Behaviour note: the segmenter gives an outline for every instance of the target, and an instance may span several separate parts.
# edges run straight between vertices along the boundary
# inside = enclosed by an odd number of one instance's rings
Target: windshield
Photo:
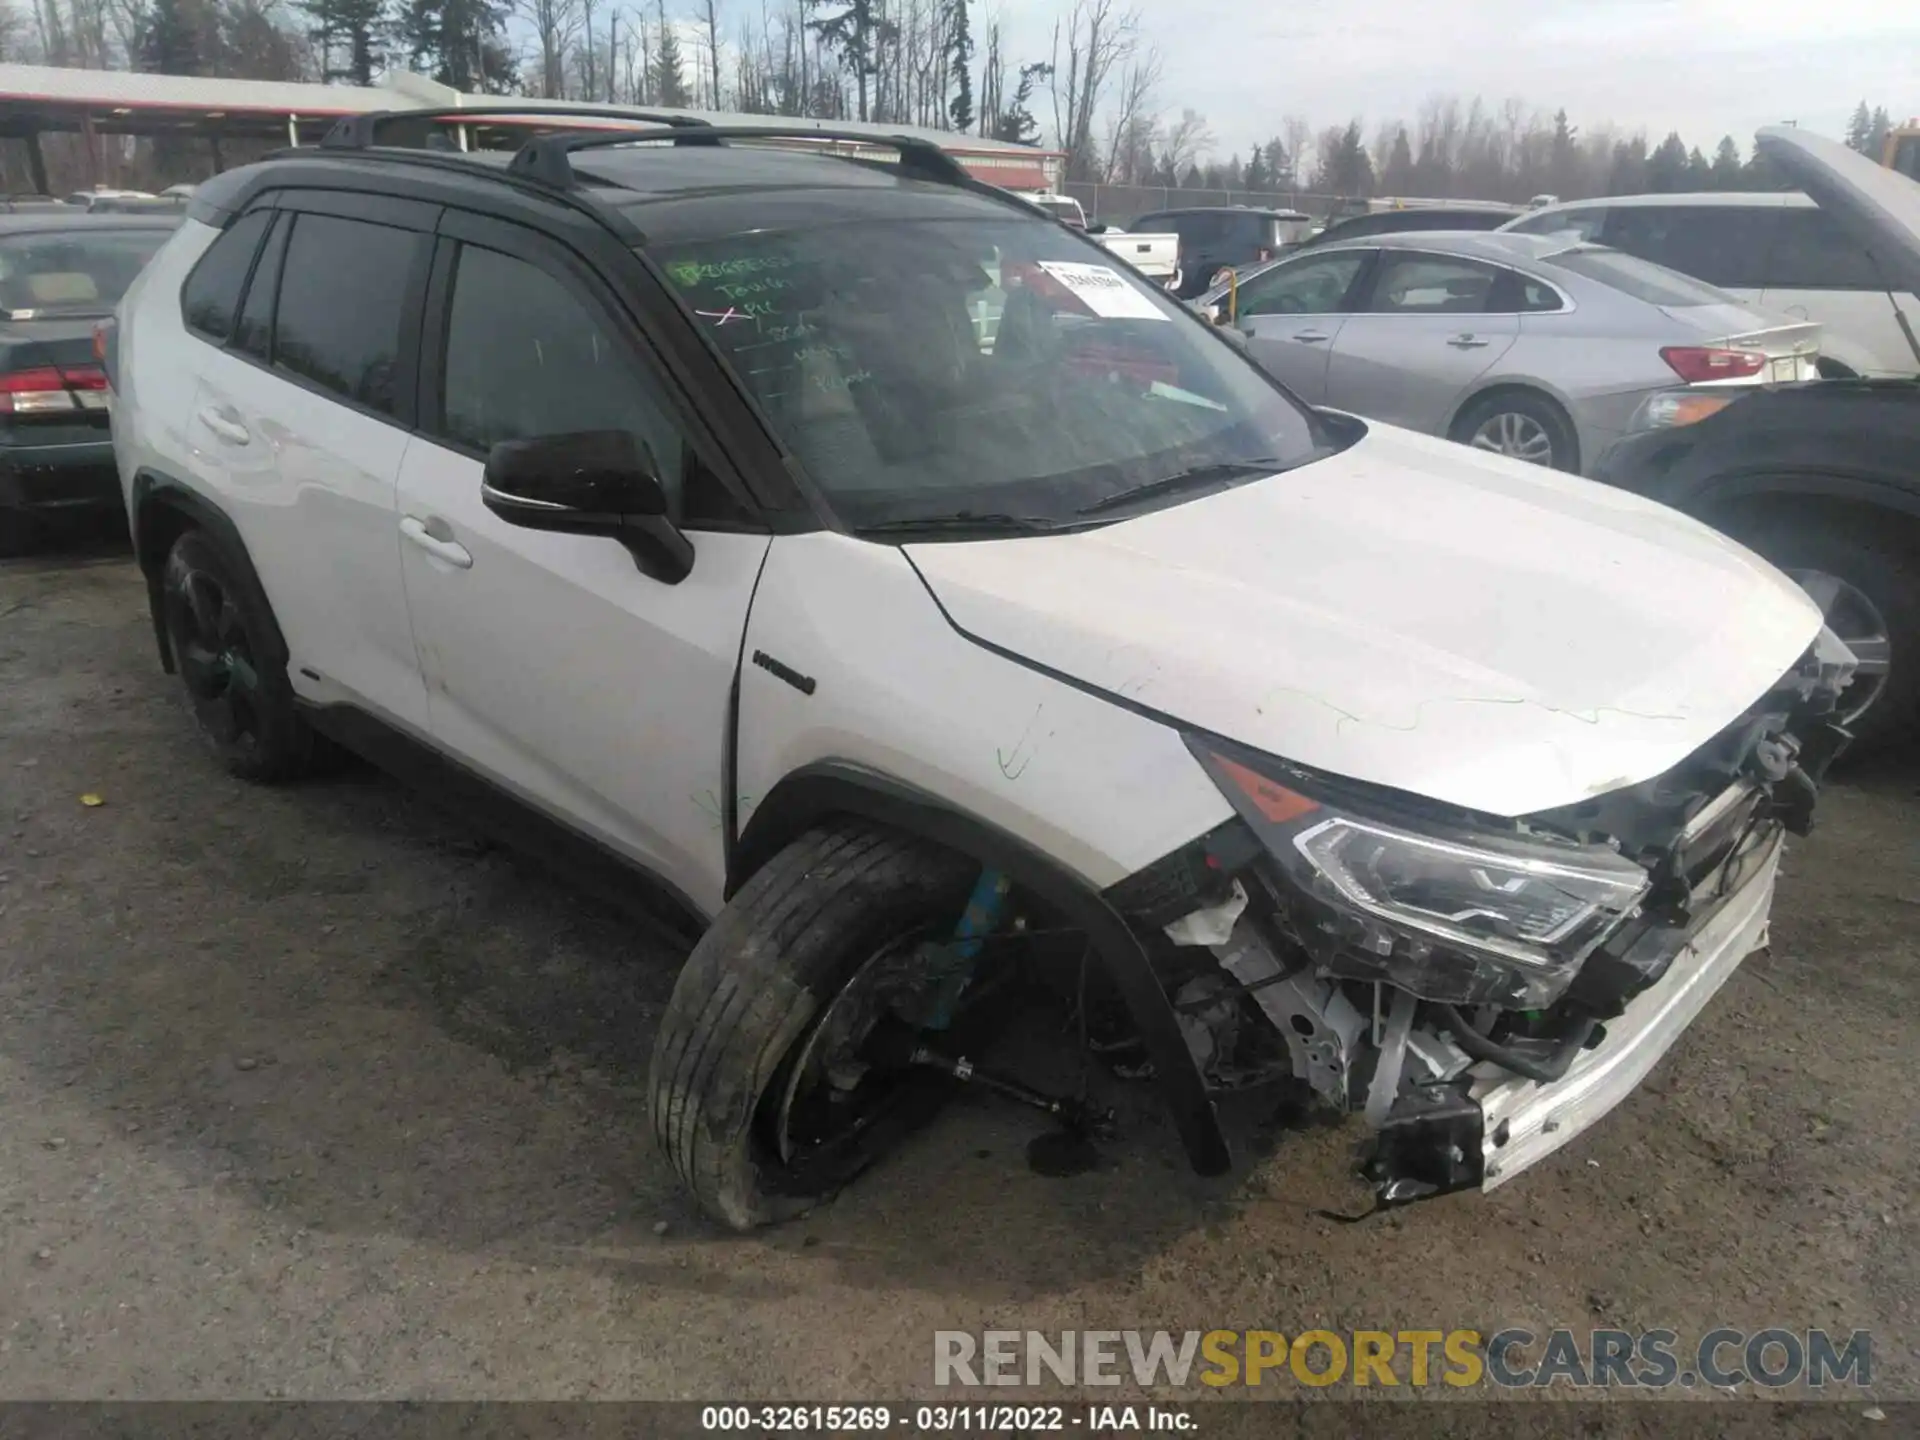
[[[109,314],[135,277],[166,239],[169,232],[160,229],[26,232],[0,238],[0,308],[12,320]]]
[[[846,223],[676,243],[651,251],[775,429],[849,527],[973,514],[1064,520],[1124,490],[1211,467],[1260,462],[1273,471],[1309,460],[1329,447],[1321,424],[1171,298],[1068,230],[1015,217]]]
[[[1716,288],[1669,269],[1608,248],[1586,246],[1543,256],[1544,262],[1621,291],[1631,297],[1653,305],[1679,308],[1740,304],[1737,299]]]

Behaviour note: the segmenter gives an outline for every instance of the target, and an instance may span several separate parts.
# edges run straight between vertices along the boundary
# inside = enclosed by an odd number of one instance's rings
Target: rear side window
[[[251,211],[234,222],[214,241],[191,272],[182,291],[182,312],[187,327],[221,344],[228,339],[255,254],[272,216],[271,211]]]
[[[1871,255],[1849,239],[1828,213],[1818,209],[1803,209],[1784,213],[1776,233],[1764,283],[1771,289],[1854,290],[1878,291],[1887,288],[1887,281],[1882,279]]]
[[[1722,288],[1761,288],[1765,284],[1765,258],[1773,226],[1783,212],[1776,207],[1708,206],[1615,206],[1603,237],[1606,245]]]
[[[403,229],[319,214],[298,215],[285,251],[274,326],[273,364],[354,402],[381,413],[393,413],[401,322],[410,278],[425,237]]]
[[[1740,303],[1724,292],[1679,273],[1605,247],[1582,247],[1561,252],[1545,258],[1551,265],[1619,291],[1645,303],[1679,308]]]
[[[1549,235],[1570,234],[1582,241],[1598,241],[1608,213],[1604,207],[1583,207],[1569,210],[1534,215],[1515,222],[1506,228],[1519,233]]]

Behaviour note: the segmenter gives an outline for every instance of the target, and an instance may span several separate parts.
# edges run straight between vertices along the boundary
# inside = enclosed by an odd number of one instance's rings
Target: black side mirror
[[[668,516],[667,499],[650,456],[631,432],[610,430],[581,432],[498,443],[490,452],[483,475],[482,500],[489,510],[506,522],[529,529],[613,538],[625,545],[644,574],[673,585],[691,572],[695,553],[692,544]]]

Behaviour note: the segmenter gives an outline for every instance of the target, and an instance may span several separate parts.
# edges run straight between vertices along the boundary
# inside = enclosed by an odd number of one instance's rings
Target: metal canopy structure
[[[38,141],[44,134],[71,133],[85,137],[90,184],[98,182],[98,137],[119,135],[203,140],[210,145],[215,170],[223,167],[221,144],[228,139],[296,145],[314,143],[341,117],[383,110],[511,106],[513,97],[462,93],[408,72],[392,72],[376,86],[325,85],[0,64],[0,137],[24,141],[36,188],[46,194],[48,177]],[[953,132],[874,122],[820,121],[820,129],[922,139],[941,147],[978,179],[1010,189],[1032,191],[1058,190],[1064,157],[1056,153]],[[806,120],[733,113],[636,109],[635,115],[673,113],[722,125],[809,125]],[[546,113],[528,120],[529,126],[552,127],[563,122]],[[538,101],[541,111],[569,109],[568,102]],[[489,125],[510,125],[514,122],[490,116]],[[579,109],[604,112],[608,107],[580,104]],[[581,125],[610,123],[582,118]]]

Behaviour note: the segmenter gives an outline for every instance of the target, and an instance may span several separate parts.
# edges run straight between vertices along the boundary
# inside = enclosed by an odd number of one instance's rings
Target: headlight
[[[1706,419],[1743,397],[1738,394],[1716,394],[1685,390],[1656,392],[1641,403],[1629,426],[1631,432],[1686,426]]]
[[[1561,996],[1588,955],[1632,913],[1651,883],[1645,869],[1604,846],[1576,844],[1514,831],[1473,828],[1401,817],[1377,818],[1301,791],[1196,742],[1191,747],[1226,796],[1263,841],[1293,889],[1298,931],[1324,973],[1386,982],[1437,1002],[1542,1008]]]

